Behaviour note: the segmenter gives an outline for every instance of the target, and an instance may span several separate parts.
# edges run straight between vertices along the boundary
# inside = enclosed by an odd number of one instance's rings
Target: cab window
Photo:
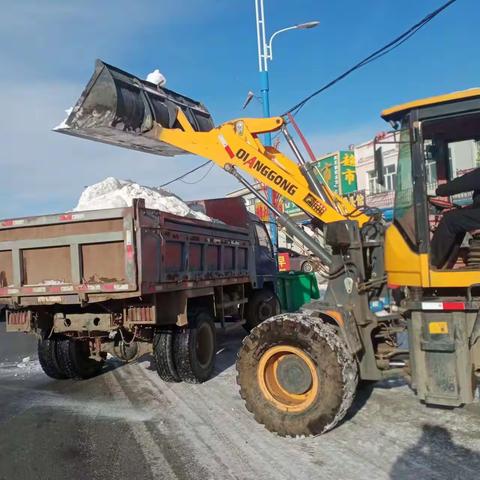
[[[256,223],[255,226],[257,236],[259,245],[268,248],[271,253],[272,251],[272,245],[267,231],[264,225]]]
[[[410,241],[411,245],[416,245],[415,228],[415,220],[413,204],[413,193],[412,162],[411,148],[410,131],[408,121],[405,120],[400,133],[399,155],[396,178],[396,189],[394,209],[394,221],[401,231],[404,236]]]
[[[472,114],[424,121],[422,125],[422,130],[425,141],[424,146],[426,170],[427,194],[434,195],[438,185],[462,176],[472,170],[480,166],[480,114]],[[467,205],[471,203],[472,192],[465,192],[452,196],[450,200],[460,205]]]

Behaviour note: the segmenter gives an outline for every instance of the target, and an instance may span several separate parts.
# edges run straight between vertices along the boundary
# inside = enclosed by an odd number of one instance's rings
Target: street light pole
[[[260,84],[263,109],[263,113],[264,117],[270,117],[269,91],[268,62],[269,53],[269,45],[266,40],[266,35],[264,11],[264,7],[263,0],[255,0],[256,16],[257,36],[258,56],[260,79]],[[271,134],[267,132],[264,136],[264,144],[271,147]]]
[[[273,59],[272,42],[277,35],[286,31],[297,29],[307,29],[316,27],[320,23],[317,21],[313,21],[291,26],[278,30],[272,34],[267,42],[263,0],[255,0],[256,21],[257,33],[258,59],[260,78],[260,85],[263,108],[263,116],[267,118],[270,117],[269,84],[268,65],[268,61]],[[270,211],[269,216],[271,238],[276,251],[278,243],[278,234],[274,216]],[[265,146],[271,146],[272,142],[270,133],[264,134],[264,142]],[[267,188],[267,197],[269,202],[273,205],[273,192],[271,188]]]

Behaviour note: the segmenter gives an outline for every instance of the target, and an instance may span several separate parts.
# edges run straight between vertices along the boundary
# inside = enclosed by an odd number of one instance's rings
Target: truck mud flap
[[[94,73],[78,101],[62,124],[53,130],[79,137],[164,156],[170,156],[187,153],[185,151],[157,140],[158,126],[173,129],[176,125],[177,107],[182,110],[196,131],[210,131],[213,127],[213,121],[208,111],[201,103],[149,82],[140,79],[97,59]]]

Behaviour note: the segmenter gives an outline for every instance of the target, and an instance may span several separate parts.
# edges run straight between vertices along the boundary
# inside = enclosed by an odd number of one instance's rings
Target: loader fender
[[[324,304],[318,304],[318,302],[312,302],[303,306],[302,310],[312,316],[320,319],[324,322],[332,325],[337,328],[348,347],[351,353],[355,354],[362,350],[363,346],[353,314],[340,308],[327,306]]]

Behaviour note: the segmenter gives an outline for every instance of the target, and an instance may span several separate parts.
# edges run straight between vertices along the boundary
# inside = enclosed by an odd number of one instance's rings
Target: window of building
[[[253,213],[255,213],[255,197],[251,196],[249,197],[244,197],[244,200],[247,210]]]
[[[394,190],[396,179],[396,165],[394,164],[384,166],[384,170],[385,186],[378,184],[376,172],[372,171],[367,172],[368,178],[368,186],[370,194],[375,194]]]

